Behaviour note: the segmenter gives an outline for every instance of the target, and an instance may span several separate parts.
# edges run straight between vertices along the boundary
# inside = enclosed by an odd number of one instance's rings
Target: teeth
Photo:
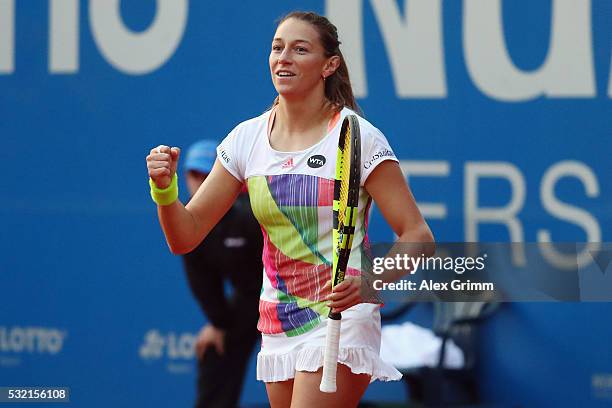
[[[276,75],[281,76],[285,76],[285,77],[289,76],[293,76],[293,74],[292,73],[284,72],[280,72]]]

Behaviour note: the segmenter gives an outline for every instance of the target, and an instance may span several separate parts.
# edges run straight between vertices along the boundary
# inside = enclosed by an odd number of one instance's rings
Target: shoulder
[[[353,115],[357,117],[359,122],[360,134],[363,140],[365,138],[367,139],[379,137],[384,137],[383,133],[375,126],[369,121],[351,109],[346,107],[341,111],[341,118],[343,121],[345,117],[349,115]]]
[[[234,177],[240,181],[244,181],[247,164],[255,149],[258,143],[265,139],[268,120],[271,111],[268,111],[256,117],[243,121],[233,128],[220,144],[217,149],[217,153],[221,163]]]
[[[241,122],[232,129],[221,143],[220,146],[220,150],[235,155],[248,150],[252,149],[257,140],[261,138],[259,137],[266,134],[266,128],[270,112],[267,111],[256,117]]]
[[[365,181],[374,169],[381,163],[388,160],[398,162],[397,158],[385,136],[381,131],[370,122],[350,109],[346,108],[342,112],[342,119],[348,115],[352,114],[357,116],[359,124],[361,144],[361,159],[362,163],[361,176],[361,181],[360,185],[365,185]]]
[[[343,108],[341,112],[340,111],[342,120],[348,115],[352,115],[356,116],[359,121],[359,129],[361,136],[370,137],[377,135],[384,135],[381,131],[368,120],[351,109],[347,108]]]
[[[271,111],[267,111],[256,117],[251,118],[241,122],[237,125],[234,128],[229,134],[237,134],[242,135],[249,134],[253,135],[253,132],[258,132],[266,129],[266,128]]]

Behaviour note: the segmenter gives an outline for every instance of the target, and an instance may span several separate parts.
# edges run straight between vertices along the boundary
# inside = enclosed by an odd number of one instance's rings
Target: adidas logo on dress
[[[294,167],[293,157],[290,158],[286,160],[281,164],[281,168],[284,169],[289,169]]]

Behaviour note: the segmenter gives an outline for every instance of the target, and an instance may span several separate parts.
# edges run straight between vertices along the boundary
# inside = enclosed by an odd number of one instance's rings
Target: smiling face
[[[289,18],[279,25],[273,38],[269,60],[270,69],[273,83],[279,95],[286,97],[306,96],[319,86],[322,92],[324,87],[322,76],[329,76],[335,69],[334,57],[326,57],[324,49],[320,41],[318,32],[310,23],[293,18]]]

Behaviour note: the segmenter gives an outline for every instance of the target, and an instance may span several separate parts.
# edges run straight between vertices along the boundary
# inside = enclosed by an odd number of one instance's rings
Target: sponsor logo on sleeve
[[[219,152],[220,153],[220,157],[227,163],[229,164],[230,162],[230,158],[228,154],[226,152],[224,148],[221,148]]]
[[[386,149],[382,149],[373,155],[369,160],[364,163],[364,169],[369,169],[376,162],[381,159],[385,157],[395,157],[395,155],[392,150]]]
[[[319,168],[326,164],[326,159],[324,156],[320,155],[314,155],[310,157],[309,156],[307,163],[309,167],[314,168]]]

